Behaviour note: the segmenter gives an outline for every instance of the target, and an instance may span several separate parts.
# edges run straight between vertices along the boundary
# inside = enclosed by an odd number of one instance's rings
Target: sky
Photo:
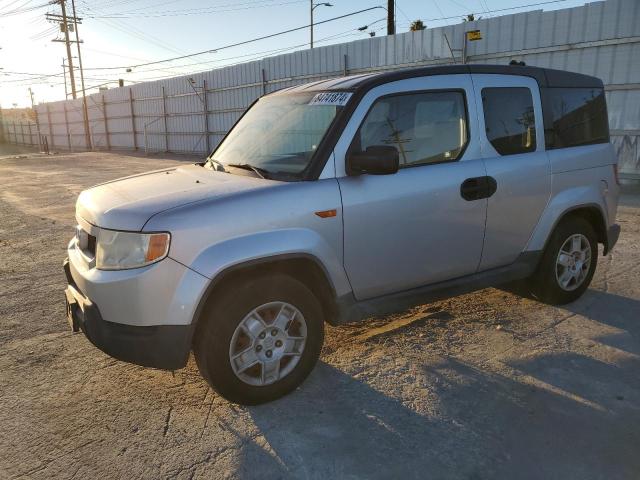
[[[231,48],[220,47],[310,24],[310,0],[216,0],[212,1],[178,0],[75,0],[77,16],[82,18],[82,24],[78,26],[86,87],[95,87],[87,93],[95,93],[98,85],[108,83],[108,87],[116,87],[118,78],[124,79],[125,84],[196,72],[302,49],[309,48],[309,28]],[[28,87],[32,88],[36,103],[65,99],[62,62],[66,54],[65,44],[50,41],[63,38],[58,25],[45,20],[45,13],[60,14],[60,3],[50,4],[50,0],[0,0],[0,106],[5,108],[30,106]],[[396,24],[398,33],[407,32],[411,21],[421,19],[428,28],[458,23],[464,15],[471,13],[485,18],[531,10],[567,8],[585,4],[585,0],[563,0],[556,3],[505,10],[514,7],[538,3],[545,0],[396,0]],[[314,45],[320,46],[366,38],[371,30],[382,36],[386,34],[386,11],[382,7],[318,25],[314,29]],[[386,0],[330,0],[331,6],[319,5],[314,11],[315,22],[386,4]],[[127,66],[171,58],[216,48],[220,50],[206,54],[156,65],[134,67],[130,73],[125,70]],[[71,0],[67,0],[67,14],[71,12]],[[369,26],[365,32],[357,31],[362,26]],[[71,55],[78,56],[74,44]]]

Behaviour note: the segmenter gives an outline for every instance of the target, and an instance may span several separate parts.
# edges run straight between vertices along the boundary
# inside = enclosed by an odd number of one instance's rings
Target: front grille
[[[96,251],[96,237],[92,235],[88,234],[87,250],[91,255],[95,257]]]
[[[92,235],[88,232],[83,229],[79,224],[76,228],[76,239],[77,247],[84,255],[88,257],[95,258],[96,250],[96,237]]]

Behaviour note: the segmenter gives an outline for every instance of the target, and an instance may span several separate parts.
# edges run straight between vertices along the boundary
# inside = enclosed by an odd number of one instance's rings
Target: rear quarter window
[[[533,100],[530,89],[522,87],[497,87],[493,88],[482,88],[482,99],[486,134],[487,138],[496,151],[502,156],[532,152],[536,150],[536,133]]]
[[[605,96],[603,88],[545,88],[542,93],[545,122],[545,143],[547,149],[553,149],[609,142],[609,130]]]

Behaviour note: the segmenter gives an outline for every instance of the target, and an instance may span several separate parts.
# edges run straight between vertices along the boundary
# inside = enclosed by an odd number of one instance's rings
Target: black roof
[[[492,65],[466,64],[464,65],[449,65],[405,68],[396,70],[347,76],[313,82],[281,90],[277,93],[284,92],[290,93],[308,91],[345,90],[368,90],[378,85],[408,78],[435,75],[460,74],[498,74],[527,76],[535,79],[540,88],[549,87],[569,87],[602,88],[603,84],[601,80],[595,77],[572,72],[530,66],[510,65]]]

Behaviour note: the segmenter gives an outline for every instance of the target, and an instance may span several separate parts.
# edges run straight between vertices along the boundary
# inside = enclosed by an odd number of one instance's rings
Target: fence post
[[[50,105],[48,102],[46,105],[48,124],[51,142],[50,148],[53,149],[55,148],[55,143],[53,134],[53,130],[51,120]],[[47,142],[47,146],[49,149],[49,146]]]
[[[17,133],[17,129],[16,124],[14,119],[13,124],[14,142],[16,145],[20,143],[18,143]]]
[[[2,111],[2,107],[0,105],[0,143],[3,143],[4,141],[5,134],[4,131],[5,131],[3,115]]]
[[[343,59],[343,75],[346,76],[347,76],[348,72],[348,58],[347,54],[344,54]]]
[[[30,122],[26,125],[28,126],[29,136],[29,142],[30,146],[32,146],[34,145],[32,135],[32,125]]]
[[[133,139],[133,143],[134,151],[138,149],[137,143],[137,139],[135,125],[134,107],[132,90],[130,87],[129,92],[130,113],[131,119],[131,124]]]
[[[21,130],[22,144],[22,145],[26,145],[25,135],[24,128],[24,122],[20,121]]]
[[[166,87],[162,86],[162,92],[163,114],[164,123],[165,139],[165,152],[169,152],[168,141],[168,131],[167,118],[166,97],[165,88]]]
[[[207,85],[206,78],[203,81],[203,91],[204,113],[205,140],[206,150],[206,155],[209,155],[210,151],[209,125],[208,108]]]
[[[68,145],[69,150],[72,151],[71,135],[70,132],[69,127],[67,110],[66,101],[63,103],[64,115],[65,123],[67,135]]]
[[[34,108],[34,109],[36,116],[36,123],[37,137],[37,141],[39,149],[42,149],[42,143],[40,126],[39,117],[39,112],[37,108]]]
[[[265,95],[266,93],[267,82],[266,79],[266,72],[264,68],[261,70],[262,74],[262,94]]]
[[[87,101],[87,97],[83,94],[82,100],[83,114],[83,119],[85,135],[85,145],[87,150],[93,150],[93,144],[91,136]]]
[[[104,95],[102,95],[102,103],[103,117],[105,134],[106,140],[107,150],[111,150],[110,140],[110,136],[108,126],[108,120],[106,108],[106,104]]]

